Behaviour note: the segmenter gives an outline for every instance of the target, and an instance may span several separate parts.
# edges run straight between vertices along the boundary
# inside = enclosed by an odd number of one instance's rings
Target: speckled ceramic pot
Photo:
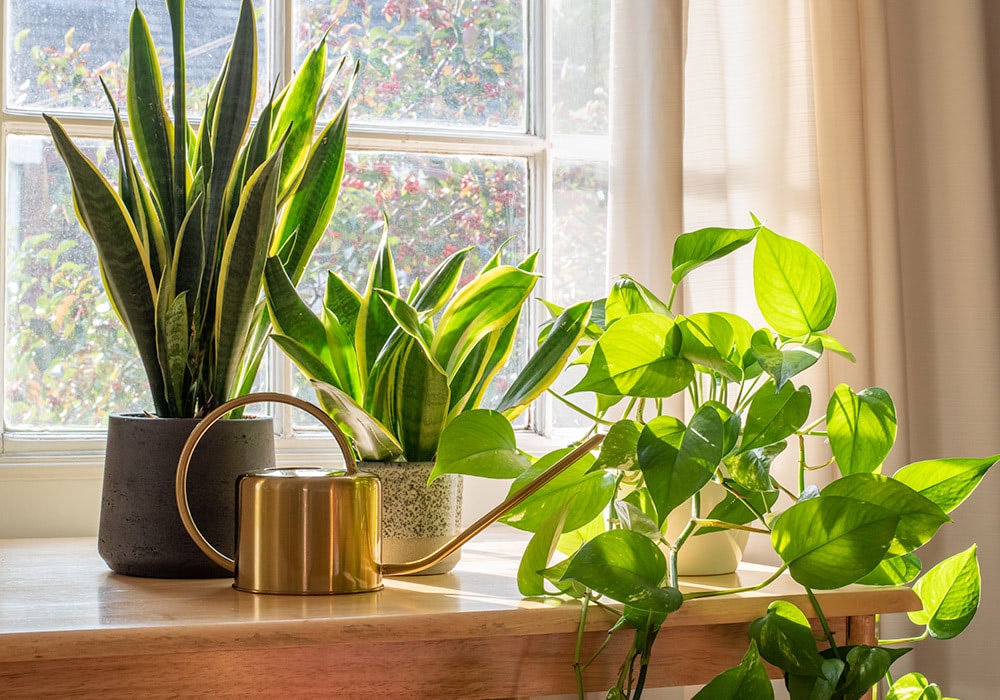
[[[429,487],[427,482],[433,468],[434,462],[359,462],[358,471],[374,474],[381,482],[382,504],[381,517],[382,563],[397,564],[411,562],[430,554],[461,532],[462,479],[460,475],[449,474],[440,476]],[[440,574],[451,570],[460,560],[460,551],[457,551],[421,574]]]

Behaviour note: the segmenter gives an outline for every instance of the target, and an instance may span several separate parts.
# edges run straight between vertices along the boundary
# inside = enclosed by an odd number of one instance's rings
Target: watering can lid
[[[244,474],[239,478],[255,477],[253,478],[287,479],[378,479],[375,475],[359,471],[351,472],[345,467],[337,467],[331,468],[314,466],[304,467],[273,467],[252,471]]]

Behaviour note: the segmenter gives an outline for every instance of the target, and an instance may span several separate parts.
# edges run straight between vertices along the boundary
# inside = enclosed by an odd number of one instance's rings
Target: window
[[[602,0],[256,0],[260,49],[259,94],[290,72],[313,42],[327,38],[332,62],[345,54],[364,64],[352,108],[346,172],[334,218],[302,285],[320,285],[320,271],[335,265],[360,283],[386,211],[402,283],[406,285],[458,246],[473,245],[481,262],[507,239],[510,260],[540,246],[545,275],[539,295],[561,304],[602,294],[604,287],[608,67],[610,1]],[[123,101],[128,19],[133,3],[95,3],[88,0],[3,0],[2,109],[0,116],[1,217],[5,279],[2,410],[5,454],[100,447],[100,433],[108,412],[148,409],[141,366],[103,293],[93,247],[75,220],[65,169],[54,150],[41,117],[42,111],[58,114],[76,139],[86,139],[92,156],[115,177],[108,107],[96,78],[103,77],[115,98]],[[205,94],[222,61],[238,11],[238,0],[186,0],[189,94]],[[260,380],[277,391],[295,391],[297,371],[276,351]],[[169,25],[163,2],[142,2],[157,46],[169,62]],[[529,416],[526,428],[542,432],[571,418],[543,406]],[[282,446],[298,445],[299,418],[282,417]],[[523,333],[522,357],[528,349],[537,315]]]

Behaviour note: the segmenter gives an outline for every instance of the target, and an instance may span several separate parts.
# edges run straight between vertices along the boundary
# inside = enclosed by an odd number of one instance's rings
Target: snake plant
[[[361,294],[334,272],[329,272],[323,309],[316,315],[298,295],[280,260],[270,257],[265,266],[265,291],[275,330],[274,341],[312,381],[320,403],[350,437],[359,458],[371,461],[427,461],[435,459],[442,430],[457,416],[480,406],[492,379],[504,367],[514,346],[518,321],[536,283],[536,253],[514,266],[501,263],[499,250],[467,284],[459,286],[469,249],[454,252],[423,280],[413,285],[405,298],[401,295],[386,231],[371,265],[365,290]],[[548,330],[548,334],[494,407],[508,418],[516,417],[555,380],[585,331],[592,311],[590,301],[567,308]]]
[[[297,281],[332,214],[342,177],[347,126],[347,99],[319,134],[315,133],[317,117],[326,100],[326,46],[322,42],[312,49],[286,87],[265,102],[254,125],[258,64],[256,28],[252,1],[243,0],[233,41],[200,121],[188,123],[185,98],[184,1],[167,0],[173,45],[173,121],[165,106],[163,79],[145,15],[136,7],[130,20],[127,95],[128,132],[105,84],[114,117],[113,138],[120,171],[116,189],[70,138],[58,119],[45,115],[55,146],[69,170],[78,218],[95,243],[106,290],[116,312],[136,344],[149,383],[156,415],[167,417],[198,417],[227,399],[248,392],[260,363],[270,326],[261,296],[263,266],[269,254],[275,256],[291,279]],[[131,138],[137,161],[129,150]]]

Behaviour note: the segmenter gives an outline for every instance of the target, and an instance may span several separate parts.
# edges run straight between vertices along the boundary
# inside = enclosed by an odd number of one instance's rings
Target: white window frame
[[[527,165],[528,191],[527,248],[544,248],[551,221],[553,150],[590,158],[597,148],[607,149],[607,138],[587,137],[552,140],[546,118],[551,108],[551,42],[551,18],[546,0],[525,0],[527,19],[525,39],[527,75],[526,132],[482,134],[471,131],[410,127],[394,128],[366,125],[350,126],[347,145],[349,151],[369,150],[525,158]],[[5,431],[0,436],[0,537],[94,534],[96,528],[105,439],[103,429],[83,432]],[[334,441],[315,432],[311,434],[293,430],[291,409],[286,406],[274,406],[278,464],[330,464],[339,459]],[[269,30],[274,49],[269,58],[269,75],[288,75],[294,63],[291,27],[285,20],[292,16],[293,0],[274,0],[269,9]],[[519,445],[536,454],[554,448],[565,435],[554,436],[548,401],[540,401],[530,414],[530,428],[519,432]],[[40,116],[4,111],[0,114],[0,164],[7,163],[7,137],[12,134],[46,136],[48,132]],[[68,115],[60,119],[74,137],[108,138],[111,119],[102,116],[86,117]],[[466,488],[466,520],[493,505],[497,488],[484,480],[473,480]],[[274,389],[288,391],[294,369],[288,358],[281,356],[267,368]],[[0,199],[0,258],[6,252],[6,192]],[[0,0],[0,30],[6,31],[6,0]],[[537,323],[535,304],[528,305],[528,320],[532,327]],[[0,265],[0,296],[6,293],[5,267]],[[0,98],[6,98],[6,72],[0,72]],[[543,273],[550,272],[554,261],[543,255]],[[545,275],[538,286],[537,296],[545,297]],[[6,347],[5,324],[0,325],[0,342]],[[0,392],[0,416],[3,408],[4,392]]]

